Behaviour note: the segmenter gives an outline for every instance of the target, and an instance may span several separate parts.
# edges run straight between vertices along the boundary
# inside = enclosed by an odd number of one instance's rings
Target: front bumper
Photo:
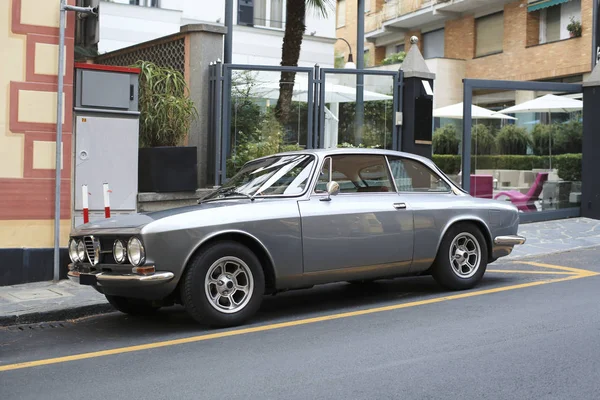
[[[131,288],[152,286],[158,284],[170,282],[174,277],[174,273],[170,272],[157,272],[147,275],[141,275],[130,273],[107,272],[93,271],[89,271],[82,267],[74,264],[69,264],[69,270],[67,274],[68,278],[72,281],[83,285],[98,286],[104,288],[110,288],[131,287]]]
[[[499,236],[494,239],[494,244],[501,246],[510,246],[521,245],[525,243],[526,242],[526,238],[522,236],[518,235],[509,235],[505,236]]]

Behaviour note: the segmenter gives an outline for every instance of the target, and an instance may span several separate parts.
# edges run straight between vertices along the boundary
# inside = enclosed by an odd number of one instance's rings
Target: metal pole
[[[596,65],[598,61],[598,43],[597,39],[598,33],[598,12],[599,4],[598,4],[600,0],[594,0],[593,5],[593,12],[592,35],[592,71]]]
[[[224,64],[232,64],[232,47],[233,25],[233,0],[225,0],[225,23],[227,30],[225,37],[224,46]]]
[[[472,101],[473,87],[468,82],[464,82],[463,103],[463,124],[462,147],[462,188],[469,193],[470,189],[470,178],[471,156],[471,139],[472,117]]]
[[[356,144],[360,144],[362,142],[362,138],[364,119],[364,76],[362,72],[364,68],[364,9],[365,11],[364,2],[366,0],[357,0],[357,48],[356,63],[358,71],[356,89],[356,102],[355,125],[355,138]]]
[[[65,21],[66,9],[65,11],[66,0],[61,0],[60,10],[59,29],[58,67],[57,76],[57,110],[56,133],[56,143],[55,182],[55,193],[54,248],[54,272],[53,279],[56,283],[60,277],[60,206],[61,198],[60,193],[61,189],[62,143],[62,126],[63,104],[63,73],[65,58],[64,50],[65,34]]]

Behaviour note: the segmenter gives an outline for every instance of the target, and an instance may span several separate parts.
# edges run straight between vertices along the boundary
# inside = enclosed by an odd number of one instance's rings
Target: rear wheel
[[[219,242],[210,246],[193,259],[184,276],[181,287],[181,295],[186,310],[196,321],[218,327],[227,327],[242,324],[255,314],[260,306],[265,289],[264,275],[261,264],[255,254],[245,246],[234,242]]]
[[[140,299],[136,299],[118,296],[106,295],[108,302],[116,309],[121,312],[132,315],[152,315],[161,307],[153,306],[151,302],[146,300]]]
[[[479,228],[471,223],[458,223],[449,228],[442,241],[433,265],[431,269],[432,275],[438,283],[446,288],[453,290],[461,290],[473,288],[482,278],[487,267],[488,251],[485,238]]]

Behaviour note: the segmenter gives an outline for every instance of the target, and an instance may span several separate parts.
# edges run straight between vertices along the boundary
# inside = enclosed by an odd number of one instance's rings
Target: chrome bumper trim
[[[506,236],[499,236],[495,238],[494,243],[498,245],[508,246],[521,245],[525,243],[526,242],[526,238],[522,236],[518,235],[510,235]]]
[[[157,272],[151,275],[121,274],[105,272],[85,273],[73,269],[73,270],[68,271],[67,275],[70,280],[77,283],[80,283],[80,275],[92,275],[96,277],[98,285],[107,287],[114,286],[120,286],[124,285],[131,286],[141,286],[167,282],[174,278],[174,273],[170,272]]]

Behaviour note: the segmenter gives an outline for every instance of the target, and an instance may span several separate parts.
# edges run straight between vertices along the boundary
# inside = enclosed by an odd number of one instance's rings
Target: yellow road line
[[[185,338],[157,342],[93,352],[77,354],[68,356],[31,361],[0,366],[0,372],[42,366],[113,355],[191,343],[272,330],[305,325],[321,322],[384,312],[466,298],[537,286],[583,278],[591,275],[578,274],[560,278],[539,281],[497,288],[474,291],[424,300],[348,312],[328,315],[260,326],[226,331],[211,334],[207,334]],[[590,271],[583,271],[590,274]]]
[[[545,271],[523,270],[505,270],[493,269],[489,269],[485,271],[487,272],[496,273],[507,273],[530,274],[534,274],[557,275],[571,275],[569,276],[577,275],[581,275],[579,274],[570,272],[558,271]]]
[[[554,265],[542,263],[525,261],[515,261],[514,263],[531,265],[543,268],[566,271],[580,275],[588,277],[593,276],[600,275],[600,273],[592,271],[575,268],[563,266]]]

